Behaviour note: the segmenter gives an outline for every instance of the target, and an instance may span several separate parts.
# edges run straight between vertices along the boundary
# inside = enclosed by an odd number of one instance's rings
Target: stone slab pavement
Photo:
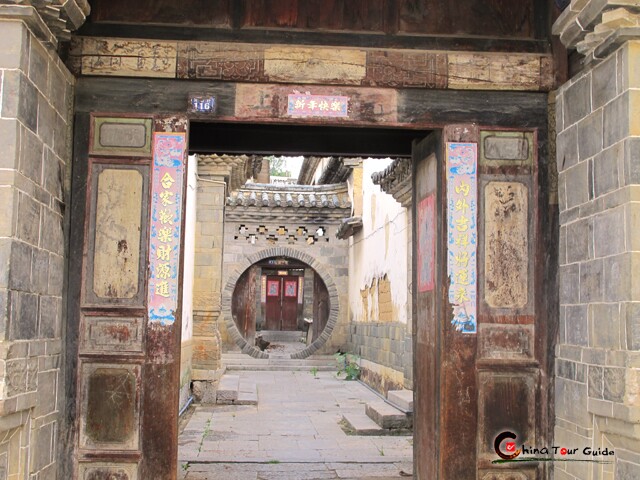
[[[338,378],[334,372],[275,371],[238,371],[242,379],[256,383],[258,392],[258,405],[231,405],[197,406],[179,437],[179,480],[318,480],[322,479],[381,480],[411,477],[413,448],[412,436],[359,436],[347,435],[340,426],[342,415],[351,411],[363,412],[367,402],[377,400],[377,396],[359,383]]]

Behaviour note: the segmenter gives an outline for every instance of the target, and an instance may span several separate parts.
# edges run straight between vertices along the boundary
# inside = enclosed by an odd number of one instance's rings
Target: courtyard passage
[[[334,372],[284,371],[238,371],[242,380],[255,382],[258,393],[258,405],[231,405],[197,406],[179,437],[179,480],[308,480],[323,479],[382,480],[411,477],[412,467],[412,435],[360,436],[347,434],[340,425],[343,415],[352,412],[362,413],[367,402],[379,399],[376,395],[359,382],[337,378]]]

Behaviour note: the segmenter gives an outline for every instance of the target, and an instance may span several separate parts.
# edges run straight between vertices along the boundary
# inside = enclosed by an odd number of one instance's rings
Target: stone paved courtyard
[[[310,372],[245,371],[238,373],[240,377],[257,383],[259,402],[257,406],[197,406],[179,438],[179,480],[260,480],[373,479],[380,480],[410,476],[412,469],[412,436],[359,436],[347,435],[340,426],[342,415],[352,411],[363,412],[366,402],[377,399],[376,395],[359,383],[336,378],[335,372],[319,372],[315,375]]]

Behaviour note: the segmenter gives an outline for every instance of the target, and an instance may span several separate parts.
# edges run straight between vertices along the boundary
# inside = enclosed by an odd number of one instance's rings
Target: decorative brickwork
[[[3,46],[0,55],[0,142],[2,149],[0,160],[0,330],[0,362],[2,369],[0,380],[0,408],[2,415],[0,431],[0,471],[8,478],[56,478],[56,459],[60,453],[61,411],[66,403],[57,393],[63,392],[64,376],[62,366],[63,334],[63,288],[65,269],[65,245],[63,223],[70,156],[71,110],[74,80],[56,55],[46,49],[22,21],[2,21],[4,5],[0,5],[0,18]]]
[[[640,107],[640,75],[640,41],[629,42],[598,64],[584,71],[561,88],[556,96],[557,140],[557,160],[559,176],[560,238],[559,252],[560,316],[556,366],[556,411],[555,444],[615,450],[614,464],[606,466],[583,463],[555,464],[555,478],[560,480],[593,478],[640,479],[640,459],[638,423],[640,412],[637,396],[639,386],[638,351],[640,347],[640,293],[638,275],[640,266],[639,213],[637,199],[640,192],[640,123],[636,120]]]

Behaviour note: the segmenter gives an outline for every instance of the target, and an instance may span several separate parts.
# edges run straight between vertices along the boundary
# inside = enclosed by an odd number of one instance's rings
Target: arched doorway
[[[289,332],[300,340],[304,338],[302,348],[293,349],[290,358],[307,358],[325,344],[337,322],[339,309],[338,294],[334,281],[327,271],[308,255],[292,248],[269,249],[249,257],[236,275],[231,276],[223,292],[223,313],[228,332],[241,350],[257,358],[269,358],[269,352],[262,350],[254,344],[257,332],[266,332],[274,338],[279,331],[284,339]]]
[[[231,314],[236,327],[247,344],[255,346],[263,352],[287,356],[297,354],[318,339],[325,328],[329,317],[329,297],[326,285],[319,274],[307,264],[296,259],[287,257],[274,257],[265,259],[254,264],[242,273],[236,284],[232,295]]]

